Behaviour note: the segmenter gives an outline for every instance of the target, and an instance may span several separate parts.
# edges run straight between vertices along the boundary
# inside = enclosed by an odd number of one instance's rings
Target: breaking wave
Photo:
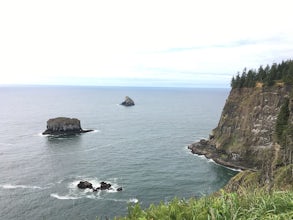
[[[22,185],[18,185],[6,184],[2,184],[4,185],[0,185],[1,188],[6,189],[19,189],[17,188],[26,189],[45,189],[42,187],[38,186]]]
[[[72,200],[79,199],[79,197],[67,196],[61,196],[56,193],[52,193],[51,195],[50,193],[50,196],[60,200]]]
[[[134,198],[126,199],[119,199],[111,198],[114,197],[109,195],[115,193],[120,193],[116,190],[120,187],[117,182],[118,178],[112,178],[104,181],[111,184],[111,188],[107,190],[102,190],[94,191],[91,189],[79,189],[77,186],[78,184],[81,180],[86,181],[92,183],[93,187],[96,188],[100,186],[100,182],[105,180],[101,180],[98,178],[87,178],[79,176],[80,177],[75,177],[75,178],[68,181],[68,178],[67,180],[63,180],[56,182],[59,184],[64,184],[65,191],[66,192],[61,194],[57,192],[51,193],[50,196],[57,199],[62,200],[68,200],[85,199],[102,200],[120,202],[133,203],[137,203],[138,199]]]

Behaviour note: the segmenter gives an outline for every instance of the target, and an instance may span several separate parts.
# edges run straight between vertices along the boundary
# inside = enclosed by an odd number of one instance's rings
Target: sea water
[[[0,98],[1,102],[0,115],[0,219],[93,219],[127,215],[127,206],[138,202],[144,209],[152,203],[168,202],[175,197],[185,199],[207,195],[221,188],[236,172],[216,164],[204,158],[191,154],[186,146],[203,138],[207,138],[212,129],[216,127],[229,90],[225,89],[163,88],[88,87],[37,86],[17,87],[0,87]],[[79,118],[83,129],[93,129],[93,132],[67,137],[56,137],[40,135],[46,128],[46,120],[59,116]],[[87,180],[96,187],[103,181],[113,184],[111,190],[93,192],[89,189],[84,190],[78,189],[77,184],[82,180]],[[131,97],[136,104],[132,107],[125,107],[118,104],[123,101],[125,96]],[[123,188],[123,192],[116,192],[119,187]]]

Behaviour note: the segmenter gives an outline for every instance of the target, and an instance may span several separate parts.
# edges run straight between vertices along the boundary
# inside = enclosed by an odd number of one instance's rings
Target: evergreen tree
[[[290,99],[286,98],[282,106],[281,107],[279,114],[277,118],[276,125],[276,131],[275,131],[277,136],[277,140],[282,144],[284,137],[283,135],[285,131],[288,124],[288,120],[290,112],[289,109],[289,100]]]
[[[247,68],[244,68],[241,75],[240,75],[239,71],[236,76],[237,77],[233,77],[231,81],[231,87],[234,88],[251,87],[255,87],[256,83],[258,82],[262,83],[266,86],[274,86],[276,82],[282,82],[288,85],[293,85],[293,62],[292,60],[288,60],[286,61],[282,61],[282,63],[278,64],[274,63],[271,67],[268,64],[264,69],[261,65],[256,72],[254,69],[247,70]]]

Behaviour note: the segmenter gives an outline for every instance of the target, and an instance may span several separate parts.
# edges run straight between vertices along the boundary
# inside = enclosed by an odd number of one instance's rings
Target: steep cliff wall
[[[217,127],[213,130],[209,140],[206,142],[202,141],[189,146],[193,153],[203,154],[214,159],[218,162],[228,166],[251,169],[261,169],[266,167],[265,171],[271,168],[273,162],[281,164],[281,159],[284,155],[293,152],[285,152],[283,144],[276,136],[276,125],[280,114],[280,110],[286,101],[290,99],[292,86],[280,86],[276,85],[269,87],[239,88],[233,88],[227,100]],[[288,106],[289,114],[288,124],[293,123],[293,101],[290,101]],[[287,136],[291,132],[287,131]]]
[[[281,107],[284,102],[285,98],[289,96],[291,88],[287,87],[268,87],[264,88],[248,88],[232,89],[224,107],[218,126],[213,131],[214,138],[210,141],[220,150],[224,150],[229,156],[235,160],[242,161],[244,165],[254,168],[259,168],[265,155],[263,154],[264,150],[269,149],[274,147],[275,140],[274,137],[277,118]]]
[[[238,151],[240,153],[241,146],[257,148],[271,146],[273,138],[273,133],[278,113],[282,104],[284,97],[289,93],[283,88],[277,89],[267,88],[265,89],[244,88],[240,89],[232,89],[224,107],[220,120],[217,127],[213,131],[214,138],[212,142],[220,149],[224,149],[228,152]]]

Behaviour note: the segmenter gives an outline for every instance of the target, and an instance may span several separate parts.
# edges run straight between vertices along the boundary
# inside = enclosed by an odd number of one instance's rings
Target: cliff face
[[[252,168],[259,168],[263,156],[263,150],[269,149],[274,147],[275,139],[274,141],[276,122],[281,107],[284,102],[285,98],[289,96],[290,88],[286,87],[268,87],[266,88],[250,88],[232,89],[224,107],[218,126],[213,131],[213,138],[211,142],[217,149],[225,151],[228,156],[236,161],[242,161],[244,166],[245,165]]]
[[[224,149],[228,152],[238,151],[240,153],[239,145],[248,147],[259,148],[264,148],[272,145],[274,129],[278,113],[285,97],[289,93],[283,88],[277,90],[277,91],[271,88],[265,89],[243,88],[241,89],[235,89],[231,90],[228,100],[227,100],[220,119],[218,126],[213,130],[214,138],[212,142],[220,149]]]
[[[276,126],[282,105],[289,99],[292,88],[288,86],[274,86],[270,87],[240,88],[232,89],[224,107],[218,126],[213,130],[208,143],[204,143],[212,150],[208,150],[202,143],[196,143],[189,146],[193,153],[205,154],[207,156],[214,159],[218,162],[233,167],[253,169],[259,169],[271,166],[273,161],[277,162],[285,153],[281,145],[276,138]],[[293,101],[289,101],[289,123],[293,123]]]

